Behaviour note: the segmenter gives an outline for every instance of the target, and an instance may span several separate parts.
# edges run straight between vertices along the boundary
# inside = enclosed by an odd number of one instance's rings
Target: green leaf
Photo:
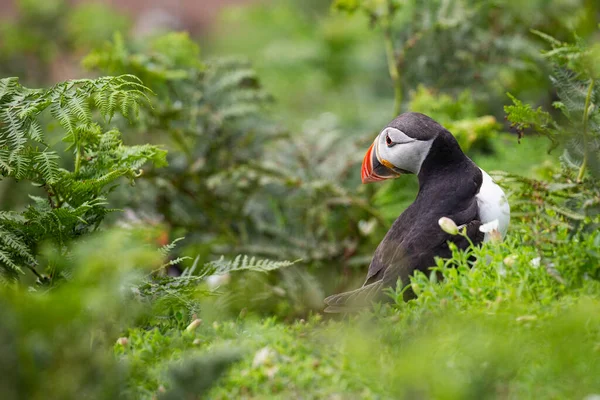
[[[45,151],[41,152],[34,156],[34,166],[41,175],[44,181],[51,185],[55,184],[58,180],[59,174],[59,169],[57,161],[59,157],[57,153],[52,151]]]

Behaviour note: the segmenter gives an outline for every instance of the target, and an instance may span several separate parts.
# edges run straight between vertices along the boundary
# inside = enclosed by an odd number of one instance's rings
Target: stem
[[[389,15],[382,21],[382,25],[384,36],[384,42],[386,54],[389,73],[393,83],[394,89],[395,104],[394,107],[394,116],[396,116],[402,112],[402,98],[403,96],[400,71],[396,62],[396,57],[392,35],[391,22],[391,16]]]
[[[45,278],[34,268],[36,267],[30,266],[32,265],[27,265],[28,269],[41,281],[43,281]]]
[[[581,182],[583,179],[587,165],[589,156],[588,149],[588,129],[589,111],[591,99],[595,82],[595,80],[591,79],[588,89],[584,108],[583,119],[583,152],[584,152],[582,164],[579,170],[577,178],[577,182]]]
[[[76,150],[76,156],[75,161],[74,174],[77,175],[78,175],[80,169],[82,153],[82,149],[80,145],[77,145]]]
[[[46,184],[47,187],[46,190],[48,192],[48,196],[49,202],[52,208],[60,208],[64,202],[60,195],[54,186],[50,185],[51,184]],[[50,193],[56,198],[56,204],[52,201],[52,197]]]

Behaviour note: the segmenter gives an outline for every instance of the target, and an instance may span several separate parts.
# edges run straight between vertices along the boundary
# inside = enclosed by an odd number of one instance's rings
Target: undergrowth
[[[378,211],[379,205],[400,199],[389,187],[376,193],[358,186],[358,175],[350,175],[361,160],[356,141],[347,139],[330,114],[307,122],[299,134],[283,133],[261,114],[268,99],[254,71],[243,61],[200,59],[199,49],[185,34],[168,34],[134,46],[118,37],[86,58],[90,67],[119,74],[133,72],[144,77],[144,84],[132,75],[63,82],[48,89],[27,89],[15,79],[0,79],[0,176],[32,196],[24,211],[0,211],[0,289],[0,391],[4,398],[140,398],[145,399],[212,398],[363,398],[370,399],[593,398],[600,393],[600,300],[600,223],[598,183],[598,121],[597,50],[580,40],[571,45],[541,34],[553,47],[546,55],[552,65],[562,118],[514,98],[506,116],[527,142],[529,128],[548,137],[564,152],[561,167],[543,165],[539,177],[523,176],[518,169],[494,174],[509,196],[513,218],[507,239],[460,251],[454,248],[451,260],[438,259],[429,273],[415,273],[409,285],[418,298],[405,303],[401,291],[388,291],[395,302],[337,318],[320,314],[325,287],[351,280],[351,270],[365,266],[379,232],[395,210]],[[494,117],[480,117],[465,91],[458,98],[421,88],[413,95],[413,104],[463,129],[463,142],[484,157],[500,134]],[[127,198],[136,210],[118,222],[125,228],[99,229],[108,211],[117,177],[136,182],[139,196]],[[437,9],[386,8],[398,3],[343,1],[335,2],[341,8],[374,12],[385,6],[376,20],[385,31],[394,15],[428,15]],[[165,149],[150,144],[124,145],[120,133],[161,133],[171,151],[167,169]],[[161,232],[158,244],[141,209],[161,218],[169,233]],[[457,31],[453,23],[436,32],[415,25],[424,38]],[[402,108],[404,85],[390,68],[396,86],[396,107]],[[195,243],[179,253],[183,240],[169,238],[190,233]],[[27,268],[39,282],[15,283]],[[391,62],[411,52],[409,47],[396,54],[391,41]],[[473,12],[458,20],[475,22]],[[444,9],[440,16],[451,17],[454,10]]]
[[[41,189],[38,193],[30,191],[31,204],[22,212],[0,210],[0,279],[16,279],[26,268],[35,273],[41,281],[50,281],[61,274],[51,264],[41,265],[50,272],[43,276],[37,269],[39,247],[45,242],[52,242],[61,253],[69,241],[96,229],[110,210],[106,198],[119,178],[126,177],[132,182],[142,174],[142,167],[148,162],[160,167],[166,165],[166,151],[157,146],[148,144],[133,146],[124,145],[119,131],[107,126],[117,112],[126,118],[136,118],[141,104],[148,100],[149,91],[135,76],[123,75],[116,77],[105,77],[94,80],[86,79],[62,82],[49,89],[31,89],[21,86],[16,78],[0,79],[0,179],[16,180],[21,188],[26,181]],[[51,117],[61,125],[60,141],[50,137],[40,123],[41,117]],[[95,123],[93,111],[97,111],[103,121]]]

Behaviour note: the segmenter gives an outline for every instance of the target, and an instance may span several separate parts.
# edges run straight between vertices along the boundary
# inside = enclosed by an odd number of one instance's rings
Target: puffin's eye
[[[394,144],[390,137],[389,138],[389,134],[386,134],[386,143],[388,147],[390,147]]]

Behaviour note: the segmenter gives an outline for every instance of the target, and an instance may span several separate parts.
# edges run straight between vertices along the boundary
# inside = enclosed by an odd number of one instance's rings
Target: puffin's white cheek
[[[397,144],[390,148],[386,148],[389,159],[387,158],[392,164],[401,169],[409,171],[415,174],[419,173],[422,164],[431,146],[431,141],[414,141],[407,143]]]

